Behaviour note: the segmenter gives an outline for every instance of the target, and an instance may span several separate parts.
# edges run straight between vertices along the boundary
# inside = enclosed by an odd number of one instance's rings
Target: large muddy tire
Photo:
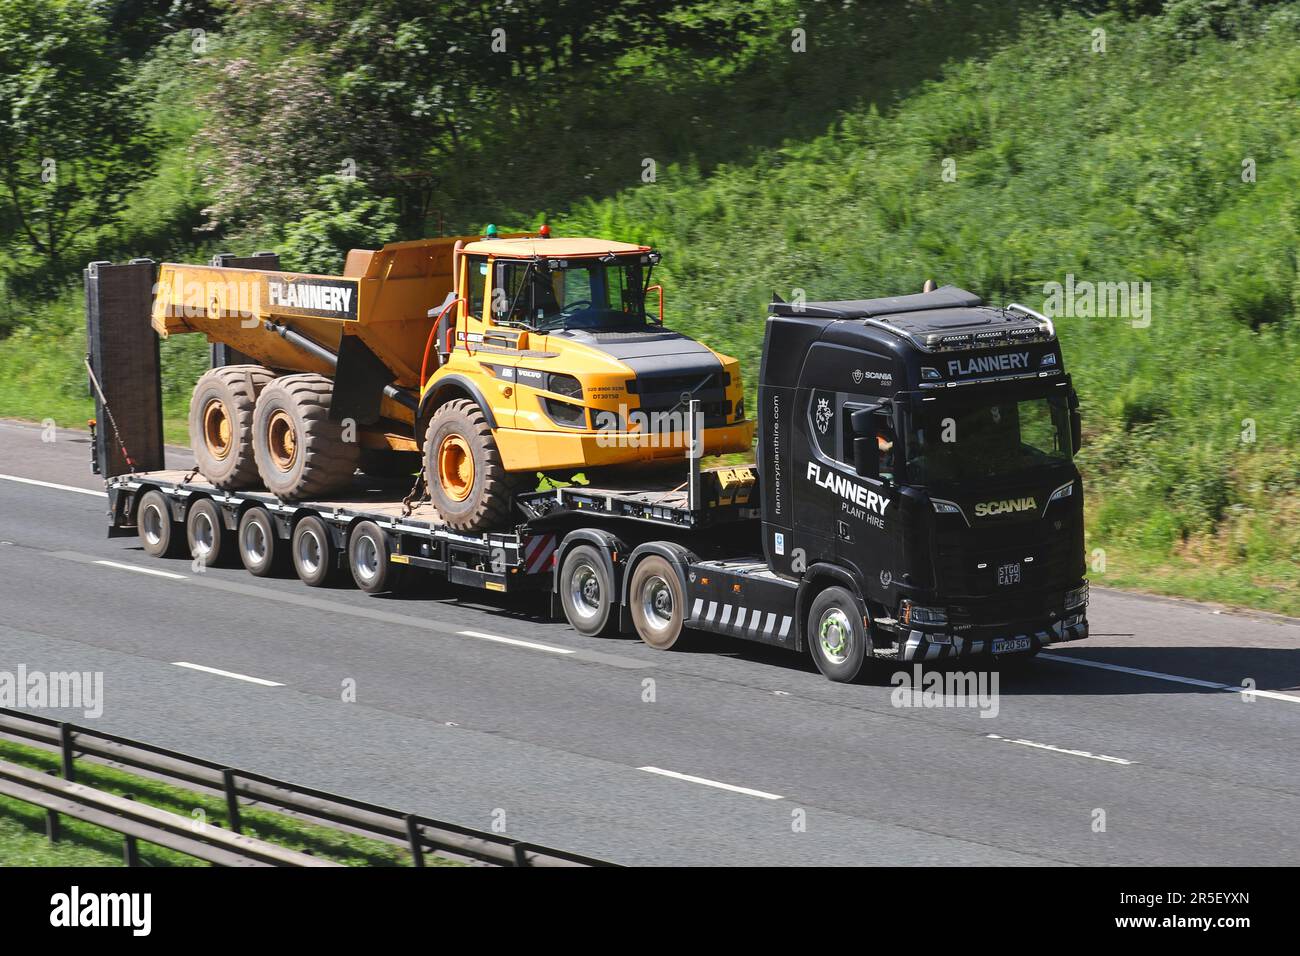
[[[514,482],[504,469],[498,449],[481,408],[471,400],[457,399],[444,404],[435,412],[428,425],[424,446],[426,477],[432,502],[444,521],[453,529],[466,531],[483,531],[506,526],[513,511],[512,501]]]
[[[267,490],[282,500],[289,501],[318,497],[349,485],[357,468],[360,448],[357,441],[344,441],[342,424],[331,420],[329,414],[333,382],[319,374],[305,373],[277,378],[263,389],[257,401],[253,422],[254,448],[258,472]]]
[[[258,365],[235,365],[212,369],[201,376],[192,393],[189,415],[189,430],[191,445],[199,471],[208,482],[217,488],[229,490],[246,488],[258,485],[259,477],[253,446],[253,424],[256,401],[261,391],[275,377],[270,370]]]

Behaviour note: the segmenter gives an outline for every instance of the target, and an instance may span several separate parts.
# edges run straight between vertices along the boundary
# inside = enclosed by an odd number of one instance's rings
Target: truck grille
[[[1064,590],[1068,583],[1082,574],[1082,545],[1068,530],[1057,531],[1039,518],[1025,521],[1009,521],[986,527],[946,529],[937,532],[935,566],[938,588],[958,599],[962,596],[986,596],[1022,605],[1031,595],[1054,589]],[[1018,566],[1018,581],[1009,584],[999,583],[1000,568]]]

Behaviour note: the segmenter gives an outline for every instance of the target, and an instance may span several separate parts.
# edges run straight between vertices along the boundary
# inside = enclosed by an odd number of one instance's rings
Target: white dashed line
[[[639,767],[639,770],[675,779],[769,800],[782,800],[782,796],[754,789],[734,785],[650,766]]]
[[[556,646],[532,642],[481,632],[469,630],[462,630],[457,632],[461,635],[535,650],[564,655],[577,653],[574,649],[565,648]]]
[[[186,580],[187,576],[182,574],[161,570],[142,567],[134,565],[107,560],[95,560],[94,564],[125,570],[133,571],[138,573],[173,579]]]
[[[103,491],[26,478],[4,474],[0,474],[0,479],[36,486],[100,497],[107,497],[107,493]]]
[[[1021,739],[1004,738],[996,734],[987,734],[986,738],[994,740],[1001,740],[1011,743],[1068,755],[1077,756],[1127,766],[1136,762],[1127,759],[1100,754],[1095,754],[1087,751],[1063,748],[1052,745]]]
[[[1040,654],[1040,659],[1100,669],[1231,693],[1250,695],[1300,704],[1300,696],[1277,692],[1247,688],[1240,685],[1233,685],[1158,672],[1084,659],[1051,654]]]
[[[286,686],[281,683],[206,666],[182,661],[183,662],[171,662],[176,666],[239,680],[264,686],[277,687]]]

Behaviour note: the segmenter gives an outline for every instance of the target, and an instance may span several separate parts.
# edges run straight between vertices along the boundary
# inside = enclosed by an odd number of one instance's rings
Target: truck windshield
[[[908,481],[918,485],[939,485],[961,482],[974,482],[1007,477],[1068,462],[1071,456],[1069,411],[1066,395],[1020,399],[1010,398],[974,402],[950,400],[922,403],[913,408],[906,452]]]
[[[645,295],[642,265],[639,261],[568,260],[565,268],[549,270],[535,263],[511,262],[503,265],[501,286],[504,292],[504,314],[498,316],[498,322],[519,324],[538,331],[556,331],[569,329],[611,330],[645,326],[647,322],[644,304]]]

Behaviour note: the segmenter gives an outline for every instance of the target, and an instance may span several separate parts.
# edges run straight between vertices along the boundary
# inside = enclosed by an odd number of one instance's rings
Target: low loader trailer
[[[425,573],[468,588],[549,594],[551,611],[586,637],[633,632],[654,649],[669,650],[702,630],[808,653],[827,679],[851,682],[873,661],[984,660],[1031,657],[1043,647],[1087,636],[1081,479],[1073,461],[1082,431],[1077,402],[1051,321],[1023,306],[987,307],[973,294],[951,287],[914,295],[842,302],[771,303],[757,392],[757,464],[701,469],[707,411],[689,392],[681,396],[688,426],[680,473],[512,493],[509,527],[473,533],[449,526],[429,500],[400,484],[359,473],[348,490],[325,497],[291,502],[259,488],[220,489],[199,473],[163,469],[156,391],[135,372],[115,376],[107,338],[115,314],[129,327],[132,297],[97,287],[113,267],[101,266],[98,282],[88,286],[92,374],[104,424],[95,431],[95,465],[107,478],[111,535],[137,535],[151,556],[189,556],[200,565],[241,562],[255,576],[292,571],[308,586],[327,586],[348,574],[364,592],[397,591]],[[130,416],[114,408],[114,391],[133,407]],[[127,455],[132,442],[146,446],[145,454]]]

